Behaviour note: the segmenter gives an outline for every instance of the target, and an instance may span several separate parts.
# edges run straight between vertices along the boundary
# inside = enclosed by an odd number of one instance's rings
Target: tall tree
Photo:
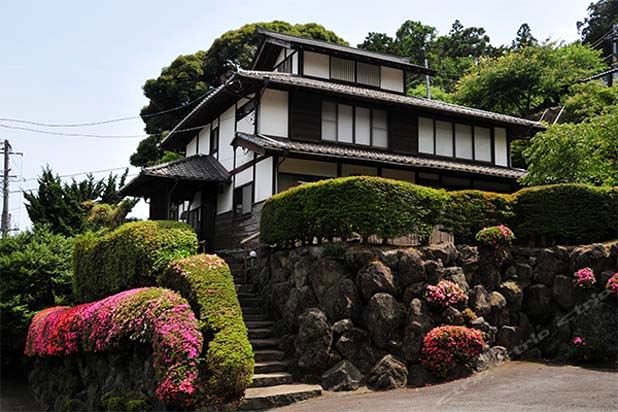
[[[128,170],[120,177],[110,174],[107,178],[98,180],[91,175],[80,181],[73,180],[69,183],[64,183],[59,176],[54,174],[50,168],[46,167],[38,179],[39,187],[36,193],[24,192],[27,211],[31,220],[34,225],[47,225],[52,232],[68,236],[72,236],[89,228],[87,217],[89,208],[86,202],[91,201],[113,205],[122,204],[122,208],[128,213],[135,204],[136,200],[128,200],[124,201],[117,196],[117,191],[125,182]]]
[[[501,57],[481,59],[479,65],[475,66],[458,82],[455,97],[457,102],[474,107],[518,116],[527,117],[544,109],[557,105],[568,92],[568,88],[578,80],[601,70],[605,67],[600,56],[600,52],[578,43],[565,46],[546,44],[542,46],[528,47],[511,52]]]
[[[517,31],[516,36],[511,45],[511,49],[519,49],[531,46],[538,45],[538,41],[532,34],[531,29],[527,23],[523,23]]]
[[[369,32],[362,43],[358,44],[357,48],[360,48],[371,51],[378,52],[393,54],[399,54],[399,52],[395,47],[395,40],[391,37],[384,33]]]
[[[242,67],[248,67],[254,54],[258,39],[255,29],[259,26],[270,30],[342,44],[348,44],[333,32],[316,23],[292,24],[281,21],[246,24],[238,29],[228,31],[215,40],[208,51],[199,51],[193,54],[179,56],[167,67],[163,68],[160,76],[155,79],[148,79],[144,85],[143,92],[150,102],[140,111],[146,131],[150,136],[140,142],[130,159],[132,166],[147,166],[158,162],[164,154],[158,147],[164,133],[172,129],[195,105],[208,90],[221,84],[221,78],[226,72],[226,61],[231,60],[237,62]],[[153,115],[166,110],[172,110],[162,115]]]
[[[588,16],[582,21],[577,21],[577,28],[580,33],[582,41],[588,44],[596,44],[601,38],[605,36],[611,31],[614,24],[618,24],[618,0],[599,0],[588,5]],[[599,46],[603,47],[603,43]]]

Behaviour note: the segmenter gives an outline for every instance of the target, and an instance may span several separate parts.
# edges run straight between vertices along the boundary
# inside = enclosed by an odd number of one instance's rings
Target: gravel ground
[[[466,379],[424,388],[379,392],[372,392],[362,389],[353,393],[326,393],[321,397],[315,399],[278,409],[282,412],[305,412],[328,411],[363,412],[387,411],[391,412],[430,411],[476,412],[523,411],[554,412],[587,411],[618,411],[618,371],[591,369],[566,365],[548,365],[540,363],[522,362],[508,362],[498,367]]]

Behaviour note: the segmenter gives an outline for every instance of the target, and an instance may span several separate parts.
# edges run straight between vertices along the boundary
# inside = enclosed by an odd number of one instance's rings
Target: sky
[[[436,27],[440,33],[447,33],[453,21],[458,18],[465,26],[480,26],[485,28],[494,45],[510,44],[520,24],[528,22],[536,39],[571,41],[578,40],[576,21],[584,19],[589,0],[549,1],[545,0],[487,1],[434,0],[429,2],[416,0],[344,1],[323,0],[291,1],[246,1],[232,0],[218,1],[158,0],[56,1],[0,0],[0,126],[15,126],[69,133],[134,136],[144,134],[142,120],[136,119],[93,127],[53,129],[14,123],[3,119],[18,119],[47,123],[77,123],[136,116],[147,102],[142,92],[142,86],[147,79],[157,77],[161,70],[179,55],[208,49],[214,39],[224,32],[251,22],[281,20],[293,23],[317,22],[334,31],[352,45],[360,43],[369,31],[393,34],[404,20],[411,19]],[[10,210],[13,228],[24,230],[30,226],[21,190],[37,189],[36,178],[47,164],[60,176],[73,175],[80,180],[84,172],[115,169],[116,174],[129,165],[129,158],[140,138],[104,139],[52,135],[0,127],[0,140],[9,139],[14,150],[24,155],[11,157],[11,174],[17,176],[11,180]],[[142,203],[133,212],[138,217],[147,217],[147,206]],[[95,177],[104,177],[107,172],[100,172]],[[132,167],[129,174],[139,171]]]

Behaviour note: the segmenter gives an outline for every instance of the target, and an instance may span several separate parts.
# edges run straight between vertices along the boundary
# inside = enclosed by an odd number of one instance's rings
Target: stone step
[[[321,395],[323,389],[318,385],[294,384],[257,388],[250,388],[246,390],[244,399],[240,407],[241,410],[259,410],[275,408],[316,397]]]
[[[252,284],[236,283],[235,286],[237,294],[246,293],[253,293],[254,285]]]
[[[259,307],[246,307],[241,305],[241,307],[243,314],[251,315],[258,314],[263,314],[263,312],[261,308]]]
[[[251,339],[262,339],[270,337],[272,330],[269,328],[249,328],[248,331],[248,337]]]
[[[280,340],[275,338],[267,338],[265,339],[250,339],[250,343],[254,349],[273,348],[277,348],[280,342]]]
[[[282,351],[273,349],[262,349],[254,351],[254,358],[255,362],[279,361],[283,360],[285,354]]]
[[[264,362],[256,362],[254,365],[254,373],[259,374],[278,372],[285,372],[288,364],[284,361],[266,361]]]
[[[243,311],[243,318],[246,323],[256,321],[264,321],[268,320],[268,317],[264,314],[263,313],[257,314],[252,314],[244,313]]]
[[[250,330],[254,329],[267,328],[273,326],[273,322],[269,320],[251,321],[247,321],[245,318],[245,324],[249,331]]]
[[[253,295],[249,297],[242,295],[238,295],[238,298],[240,303],[242,307],[259,307],[261,303],[261,300],[254,295]]]
[[[253,375],[252,382],[249,387],[251,388],[260,387],[274,386],[278,385],[289,384],[293,382],[292,375],[286,372],[272,372],[274,373],[255,374]]]

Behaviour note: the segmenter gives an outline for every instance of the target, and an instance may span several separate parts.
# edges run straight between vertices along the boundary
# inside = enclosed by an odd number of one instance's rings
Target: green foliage
[[[3,373],[24,372],[25,368],[21,365],[28,325],[33,315],[38,311],[51,306],[71,303],[71,267],[70,260],[73,241],[69,238],[51,232],[48,228],[36,225],[33,230],[0,240],[0,271],[2,278],[0,285],[0,306],[1,366]]]
[[[120,176],[111,174],[105,179],[96,180],[93,175],[88,175],[84,180],[78,181],[74,179],[69,183],[63,183],[60,177],[54,174],[50,168],[46,167],[38,179],[39,187],[36,193],[23,192],[29,217],[34,225],[48,225],[52,232],[62,234],[66,236],[72,236],[82,232],[91,227],[87,220],[88,207],[84,203],[95,201],[104,204],[117,205],[122,199],[116,195],[118,189],[123,186],[127,176],[128,169]],[[123,208],[128,208],[125,214],[129,212],[136,202],[123,204]]]
[[[331,239],[337,237],[345,239],[356,233],[365,239],[370,236],[375,235],[383,239],[388,239],[409,234],[415,234],[422,238],[428,237],[433,227],[439,220],[447,199],[446,191],[375,177],[348,177],[321,181],[296,187],[275,195],[266,202],[262,210],[260,231],[262,239],[267,243],[292,244],[298,241],[309,241],[316,237],[320,239]]]
[[[614,85],[610,87],[606,86],[600,81],[592,81],[578,84],[571,87],[570,95],[564,99],[564,111],[560,119],[561,122],[566,122],[577,123],[592,119],[597,116],[610,112],[610,109],[618,106],[618,85]]]
[[[207,92],[208,88],[218,86],[221,82],[221,76],[226,74],[228,69],[226,64],[228,60],[235,61],[245,68],[249,67],[259,40],[256,30],[258,26],[269,30],[341,44],[348,44],[333,32],[316,23],[292,24],[281,21],[273,21],[247,24],[239,28],[225,32],[213,42],[208,51],[198,51],[194,54],[178,56],[169,66],[162,69],[161,74],[155,79],[147,80],[143,88],[145,96],[149,99],[149,103],[141,110],[141,117],[145,124],[145,130],[150,136],[140,142],[130,159],[131,164],[135,166],[147,166],[157,163],[164,154],[158,146],[162,138],[162,133],[170,130],[196,106],[192,103]],[[162,115],[153,116],[153,113],[176,108],[185,105]]]
[[[475,239],[480,245],[494,247],[494,248],[502,246],[511,246],[512,242],[515,238],[514,233],[507,226],[503,225],[496,226],[492,226],[488,227],[482,229],[476,234]]]
[[[532,34],[531,29],[527,23],[523,23],[519,28],[517,32],[516,37],[511,46],[512,49],[521,49],[527,47],[534,46],[538,45],[538,41]]]
[[[493,226],[509,222],[513,215],[511,200],[511,195],[502,194],[487,192],[476,190],[463,190],[449,193],[449,199],[447,207],[445,209],[443,224],[454,233],[456,242],[458,243],[471,244],[475,243],[475,236],[477,232],[486,227]]]
[[[614,107],[613,111],[605,115],[596,117],[586,122],[578,124],[558,124],[550,126],[546,131],[539,133],[532,138],[530,147],[523,152],[528,164],[528,174],[521,180],[524,185],[531,185],[561,183],[584,183],[598,185],[618,185],[618,128],[618,110]]]
[[[611,54],[610,42],[600,42],[598,41],[612,29],[613,24],[618,24],[618,0],[598,0],[588,5],[588,15],[583,21],[577,22],[577,27],[583,42],[590,44],[601,43],[596,47],[603,47],[605,50],[605,54]]]
[[[207,402],[216,404],[240,400],[253,375],[254,360],[252,349],[247,337],[247,332],[230,269],[222,259],[214,255],[200,254],[172,262],[159,278],[159,284],[177,291],[188,300],[199,320],[201,330],[205,340],[204,349],[207,350],[200,372],[200,380],[204,375],[207,379],[204,392],[208,397]]]
[[[616,321],[616,301],[603,302],[577,314],[571,323],[572,331],[574,337],[579,336],[586,345],[574,345],[573,341],[569,342],[569,349],[566,354],[569,359],[580,361],[593,362],[609,364],[616,362],[616,355],[618,352],[618,324]]]
[[[156,276],[160,274],[169,262],[177,258],[192,255],[197,251],[197,238],[192,228],[184,223],[169,221],[143,221],[127,223],[112,231],[104,232],[88,232],[76,237],[73,255],[74,281],[74,295],[80,302],[94,300],[133,287],[156,285]]]
[[[562,46],[549,43],[541,46],[526,47],[496,58],[483,58],[477,66],[473,66],[469,72],[458,81],[455,96],[458,103],[492,111],[525,117],[549,107],[557,105],[568,91],[568,87],[578,80],[599,72],[605,67],[599,52],[581,44],[574,44]]]
[[[430,86],[431,98],[432,100],[436,100],[443,101],[449,103],[454,103],[454,100],[451,94],[437,86],[432,85]],[[426,86],[424,83],[420,83],[413,87],[408,90],[408,95],[426,98],[427,96],[426,90]]]
[[[514,194],[513,209],[515,215],[513,229],[520,240],[528,240],[543,244],[585,244],[607,240],[616,236],[618,220],[618,188],[600,187],[577,184],[562,184],[558,185],[541,186],[523,189]]]

